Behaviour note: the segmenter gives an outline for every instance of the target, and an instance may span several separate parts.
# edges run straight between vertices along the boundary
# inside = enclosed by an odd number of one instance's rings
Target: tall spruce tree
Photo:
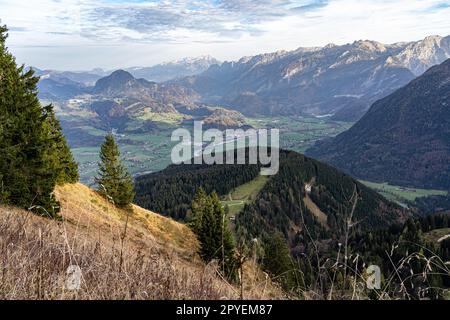
[[[119,149],[112,134],[109,134],[101,147],[100,156],[101,161],[99,165],[98,177],[96,179],[98,186],[98,191],[113,202],[116,205],[120,207],[125,207],[129,205],[133,202],[135,196],[134,187],[131,175],[129,174],[127,170],[121,162]]]
[[[75,183],[79,181],[78,165],[74,159],[72,153],[62,132],[60,123],[52,109],[49,115],[47,123],[47,128],[52,147],[50,157],[55,162],[53,166],[56,170],[57,184],[60,185],[67,183]]]
[[[37,85],[39,78],[35,77],[33,69],[25,70],[24,66],[17,66],[15,59],[8,50],[5,43],[8,36],[6,26],[0,26],[0,165],[0,202],[32,209],[46,215],[57,216],[59,205],[53,195],[54,188],[58,180],[62,183],[66,181],[67,177],[62,177],[61,172],[66,170],[67,165],[75,166],[68,147],[63,154],[56,151],[59,145],[67,146],[59,126],[53,127],[56,121],[52,105],[42,107],[37,96]],[[72,176],[71,181],[75,181],[78,175],[76,167],[71,167]],[[63,162],[62,157],[68,158]]]
[[[269,238],[265,242],[265,253],[263,263],[264,268],[274,276],[278,282],[282,285],[284,289],[289,290],[295,287],[295,270],[291,255],[284,236],[279,231],[271,234]]]
[[[200,243],[200,255],[204,261],[208,263],[213,260],[217,260],[225,276],[230,278],[234,278],[237,268],[237,262],[235,258],[235,247],[232,235],[228,226],[227,219],[224,209],[217,194],[215,192],[208,196],[201,187],[197,192],[191,206],[191,220],[190,225],[197,237]]]

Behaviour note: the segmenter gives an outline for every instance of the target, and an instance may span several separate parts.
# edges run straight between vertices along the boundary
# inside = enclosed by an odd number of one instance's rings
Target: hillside
[[[358,227],[365,230],[381,228],[404,221],[409,214],[396,205],[388,201],[378,194],[350,177],[329,166],[294,152],[280,151],[280,172],[269,178],[256,197],[253,197],[253,204],[245,206],[243,217],[253,216],[252,223],[240,219],[241,215],[237,214],[237,221],[248,224],[248,228],[272,228],[282,231],[286,236],[294,234],[302,225],[301,217],[304,212],[310,226],[315,229],[320,237],[328,237],[333,234],[342,234],[347,212],[353,204],[351,200],[354,192],[357,192],[357,201],[354,213],[354,218]],[[217,191],[226,201],[230,193],[237,188],[253,180],[258,176],[260,165],[181,165],[172,166],[161,172],[140,177],[136,180],[137,202],[147,208],[160,210],[177,219],[184,219],[197,189],[202,186],[207,192]],[[318,218],[319,213],[322,219]]]
[[[158,174],[143,176],[137,185],[142,198],[145,194],[145,186],[152,186],[148,191],[146,200],[157,199],[152,205],[156,206],[178,204],[177,214],[187,209],[192,190],[202,187],[209,191],[217,190],[222,196],[223,204],[230,206],[229,215],[232,229],[241,248],[250,251],[262,268],[278,280],[284,288],[296,288],[299,295],[306,299],[416,299],[428,297],[441,299],[448,297],[450,282],[448,266],[450,240],[447,236],[450,221],[447,215],[432,215],[419,219],[413,219],[414,212],[403,209],[345,174],[327,165],[293,152],[281,151],[280,172],[273,177],[258,177],[258,166],[192,166],[188,165],[172,166]],[[358,281],[366,282],[367,277],[366,268],[371,265],[380,266],[384,278],[381,290],[366,290],[364,284],[359,291],[355,286]],[[429,242],[429,238],[438,236],[440,241]],[[431,265],[434,260],[439,262]]]
[[[333,139],[320,143],[306,152],[308,154],[331,164],[359,178],[376,182],[388,182],[395,185],[446,190],[450,187],[450,59],[442,64],[434,67],[418,78],[389,96],[374,103],[368,113],[350,129]]]
[[[202,187],[208,193],[215,191],[221,195],[227,195],[231,190],[252,180],[258,176],[260,166],[256,165],[211,165],[172,165],[165,169],[156,173],[141,176],[136,179],[136,203],[145,208],[161,212],[175,219],[180,220],[186,219],[187,212],[198,188]]]
[[[194,235],[186,226],[154,213],[135,206],[126,223],[127,212],[119,210],[107,202],[95,192],[80,184],[57,187],[55,194],[62,204],[61,214],[65,220],[59,222],[36,216],[26,211],[14,208],[0,206],[0,268],[3,272],[0,290],[0,299],[225,299],[234,299],[238,297],[238,289],[221,280],[215,273],[214,265],[205,266],[197,255],[198,244]],[[248,263],[245,268],[248,278],[244,286],[246,298],[267,298],[282,297],[281,293],[254,264]],[[82,271],[81,291],[71,291],[66,288],[66,272],[70,265],[78,265]],[[122,237],[127,226],[125,238]]]

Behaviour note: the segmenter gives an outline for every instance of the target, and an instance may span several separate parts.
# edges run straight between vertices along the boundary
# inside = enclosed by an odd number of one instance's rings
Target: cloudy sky
[[[290,50],[302,46],[321,46],[330,43],[342,44],[361,39],[377,40],[385,43],[418,40],[428,35],[450,35],[450,1],[435,0],[215,0],[34,0],[0,0],[0,18],[2,24],[7,24],[10,29],[9,49],[17,56],[19,62],[43,68],[71,70],[86,70],[98,67],[109,69],[134,66],[147,66],[174,59],[204,55],[211,55],[221,60],[234,60],[244,56],[284,49]]]

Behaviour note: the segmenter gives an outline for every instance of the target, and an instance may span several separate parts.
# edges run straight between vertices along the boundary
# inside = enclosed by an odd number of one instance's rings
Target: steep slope
[[[2,257],[0,267],[3,271],[3,277],[0,286],[0,298],[5,299],[207,299],[238,298],[237,290],[216,276],[214,266],[205,266],[197,255],[198,245],[196,238],[188,227],[134,205],[132,212],[120,210],[110,204],[96,193],[83,185],[77,184],[57,188],[56,195],[61,202],[64,221],[58,222],[39,217],[20,209],[0,206],[0,252]],[[249,276],[245,289],[247,298],[261,298],[282,297],[282,293],[270,281],[264,282],[265,276],[253,263],[245,265]],[[81,267],[82,274],[80,290],[71,291],[67,286],[71,274],[65,274],[71,265]],[[262,289],[267,283],[267,290]]]
[[[378,182],[388,182],[398,185],[439,189],[450,189],[450,59],[442,64],[434,67],[420,77],[391,95],[375,103],[364,117],[350,129],[331,140],[318,144],[307,152],[311,156],[321,159],[357,177]]]
[[[202,74],[184,79],[178,83],[192,88],[201,95],[205,102],[218,102],[248,115],[301,114],[334,114],[336,120],[357,120],[364,114],[372,103],[406,84],[427,67],[444,61],[450,52],[450,38],[429,37],[419,42],[386,45],[373,41],[359,41],[341,46],[329,45],[322,48],[302,48],[289,52],[284,51],[243,58],[236,62],[226,62],[221,65],[215,65]]]
[[[393,58],[388,61],[393,64],[405,67],[412,71],[418,77],[431,67],[441,63],[450,57],[450,36],[444,38],[439,36],[430,36],[421,41],[409,44],[398,54],[392,57]]]

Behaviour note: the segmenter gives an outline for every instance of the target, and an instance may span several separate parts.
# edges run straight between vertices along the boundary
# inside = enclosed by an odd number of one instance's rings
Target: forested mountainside
[[[445,297],[450,281],[445,263],[450,257],[450,243],[447,236],[450,225],[449,215],[432,215],[416,220],[414,212],[402,208],[386,200],[380,195],[343,173],[327,165],[294,152],[280,151],[280,172],[276,175],[268,178],[258,194],[237,213],[229,214],[236,243],[240,251],[248,254],[254,259],[289,292],[294,292],[308,299],[333,297],[346,299],[355,298],[389,299],[396,297],[412,299]],[[138,202],[148,207],[162,208],[174,206],[178,209],[170,212],[173,217],[190,219],[189,209],[196,190],[201,187],[209,192],[216,191],[221,195],[225,206],[229,203],[228,198],[244,184],[247,189],[258,177],[260,166],[180,165],[171,167],[161,172],[139,178],[137,182]],[[355,283],[366,277],[364,273],[369,264],[379,266],[383,272],[382,289],[367,292],[356,288]]]
[[[352,200],[356,198],[354,218],[361,229],[375,229],[404,221],[409,213],[348,176],[329,166],[291,151],[280,151],[280,172],[270,178],[252,205],[247,206],[237,221],[252,220],[255,228],[275,228],[286,234],[293,234],[303,224],[302,215],[317,231],[325,236],[336,233],[341,234],[346,212],[353,206]],[[166,213],[178,219],[184,219],[197,189],[201,187],[208,192],[216,191],[219,195],[224,196],[237,187],[258,177],[260,167],[256,165],[174,165],[161,172],[139,177],[136,182],[137,203],[144,207]],[[313,206],[316,210],[310,211]]]
[[[253,203],[245,207],[241,214],[237,216],[237,224],[244,227],[249,239],[262,231],[269,234],[274,230],[281,231],[294,247],[296,240],[297,232],[307,226],[311,234],[317,239],[343,235],[349,223],[353,224],[353,229],[366,230],[371,230],[383,228],[405,221],[411,213],[385,199],[379,194],[358,182],[349,176],[327,165],[294,152],[283,152],[279,173],[271,178]]]
[[[374,103],[368,113],[349,130],[332,139],[317,143],[316,146],[307,151],[307,154],[329,163],[359,178],[380,182],[389,182],[396,185],[449,190],[450,186],[450,59],[440,65],[433,67],[424,74],[404,87],[389,96]]]
[[[171,165],[167,169],[153,174],[141,176],[136,178],[136,203],[145,208],[152,208],[158,212],[165,212],[166,215],[178,220],[185,220],[192,201],[198,189],[201,187],[208,193],[215,191],[221,195],[226,195],[233,189],[250,181],[257,177],[260,172],[260,165],[205,165],[185,164],[183,165]]]

